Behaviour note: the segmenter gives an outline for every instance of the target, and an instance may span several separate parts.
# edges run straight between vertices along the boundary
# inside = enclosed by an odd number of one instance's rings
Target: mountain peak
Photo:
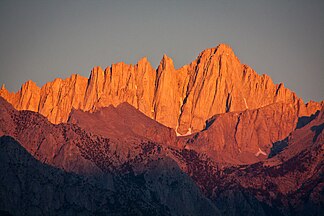
[[[21,89],[22,91],[26,90],[30,91],[30,93],[34,91],[39,91],[40,89],[34,81],[30,80],[26,81],[22,86]]]
[[[216,48],[218,51],[228,53],[234,53],[234,52],[230,45],[222,43],[223,44],[219,44]]]
[[[94,66],[91,72],[91,75],[89,76],[98,76],[99,73],[103,73],[103,69],[99,66],[95,66],[95,68]]]
[[[144,68],[151,68],[149,69],[154,70],[151,65],[146,56],[143,57],[137,62],[136,67],[141,68],[142,71],[143,69]]]
[[[148,60],[146,56],[142,57],[137,63],[138,64],[144,64],[148,62]]]
[[[207,58],[207,59],[214,55],[218,55],[221,56],[223,55],[236,57],[234,52],[232,48],[228,45],[226,44],[221,44],[216,47],[206,49],[202,51],[198,57],[199,58]]]
[[[172,57],[167,56],[167,54],[163,54],[163,58],[162,56],[161,62],[172,62],[174,61],[170,58]]]
[[[28,80],[22,85],[31,86],[37,86],[37,85],[34,81],[30,80]]]
[[[174,69],[174,67],[173,60],[165,54],[164,54],[160,62],[159,67],[160,68],[166,70],[170,69]]]

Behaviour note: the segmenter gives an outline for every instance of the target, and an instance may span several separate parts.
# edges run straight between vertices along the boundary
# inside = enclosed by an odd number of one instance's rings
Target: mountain
[[[101,136],[112,137],[121,141],[127,145],[132,142],[139,142],[144,140],[159,143],[163,143],[169,145],[174,145],[176,142],[176,135],[173,129],[168,128],[146,116],[128,103],[125,102],[115,107],[111,105],[107,107],[101,108],[93,112],[86,112],[79,110],[72,110],[68,119],[68,123],[76,124],[85,130]]]
[[[310,102],[306,104],[282,84],[274,84],[267,75],[260,76],[249,67],[240,63],[229,46],[222,44],[217,47],[205,50],[193,62],[178,69],[174,68],[172,60],[164,55],[157,69],[153,69],[145,57],[134,66],[121,63],[114,64],[103,71],[99,66],[92,70],[89,80],[76,74],[65,80],[56,79],[40,88],[31,81],[26,82],[18,93],[10,93],[3,86],[0,91],[0,213],[6,215],[202,215],[280,215],[284,216],[301,215],[324,215],[324,183],[323,179],[324,151],[324,102]]]
[[[157,69],[155,71],[145,57],[135,65],[128,65],[122,62],[110,66],[103,70],[99,67],[94,67],[88,80],[80,75],[74,75],[64,80],[58,78],[40,88],[32,81],[26,82],[17,93],[10,93],[3,86],[0,91],[0,95],[13,105],[17,110],[29,110],[38,112],[44,116],[51,122],[56,124],[66,122],[72,109],[79,109],[92,112],[101,107],[106,107],[110,105],[117,106],[125,101],[142,112],[147,116],[168,127],[175,129],[178,135],[190,134],[201,130],[206,126],[205,121],[217,114],[241,111],[263,107],[276,102],[290,103],[298,110],[298,116],[309,116],[321,108],[323,104],[312,102],[306,104],[292,92],[284,87],[283,84],[274,84],[269,76],[265,75],[260,76],[247,65],[242,64],[228,45],[222,44],[215,48],[207,49],[200,53],[196,60],[178,69],[174,68],[172,59],[164,55]]]
[[[93,131],[86,131],[75,124],[70,123],[55,125],[39,114],[31,111],[17,111],[8,103],[0,97],[0,119],[1,153],[0,158],[3,170],[0,180],[0,187],[3,188],[1,197],[7,197],[8,201],[3,200],[0,209],[18,215],[32,214],[39,215],[50,213],[70,215],[77,212],[86,215],[108,214],[123,215],[145,215],[149,214],[166,215],[184,215],[193,214],[198,215],[204,213],[215,215],[219,215],[218,209],[204,196],[192,179],[181,170],[176,162],[171,156],[171,150],[160,144],[153,142],[146,138],[138,139],[135,135],[132,141],[126,143],[110,134],[106,136],[99,136]],[[118,109],[126,110],[130,109],[135,119],[143,118],[143,114],[126,104],[122,104]],[[55,204],[40,201],[49,197]],[[47,188],[40,187],[45,181],[48,186]],[[57,187],[62,188],[57,192],[51,191]],[[66,201],[77,192],[77,197]],[[151,123],[159,124],[144,116]],[[15,194],[11,192],[14,188],[18,188]],[[29,196],[19,196],[31,192]],[[112,121],[110,128],[117,122]],[[14,208],[21,205],[21,210]],[[62,179],[57,183],[56,178]],[[171,130],[165,127],[166,131]],[[8,187],[8,182],[12,182]],[[35,187],[38,191],[34,192]],[[132,137],[131,133],[128,137]]]
[[[179,138],[179,142],[188,149],[192,149],[199,152],[204,152],[215,160],[227,162],[234,164],[254,163],[267,158],[274,143],[287,137],[297,126],[299,120],[297,107],[290,104],[278,102],[261,108],[247,110],[240,112],[234,112],[221,114],[217,114],[207,121],[207,127],[203,131],[195,133],[189,136]]]
[[[317,113],[317,117],[304,127],[296,130],[276,145],[282,146],[281,150],[271,149],[276,152],[267,160],[247,166],[241,166],[237,169],[230,168],[220,183],[224,185],[217,185],[216,190],[212,199],[218,199],[222,200],[222,192],[227,198],[228,192],[222,188],[240,188],[239,190],[250,195],[253,194],[260,201],[270,204],[271,208],[269,214],[272,215],[276,212],[282,215],[322,215],[324,211],[324,183],[323,179],[324,163],[324,135],[323,131],[324,127],[324,109]],[[223,210],[228,210],[228,207]]]
[[[153,202],[149,203],[147,198],[143,200],[142,194],[137,194],[135,198],[133,194],[129,194],[121,189],[123,187],[132,187],[129,182],[119,182],[120,188],[109,187],[109,184],[113,184],[113,179],[106,176],[96,176],[88,177],[71,173],[65,172],[60,169],[44,164],[34,158],[12,137],[2,136],[0,139],[0,160],[1,164],[0,183],[0,209],[10,215],[91,215],[106,214],[113,215],[132,214],[143,215],[147,214],[164,215],[169,215],[164,206]]]
[[[200,152],[199,145],[196,150],[190,149],[184,149],[180,152],[186,160],[188,167],[188,173],[209,199],[213,202],[223,215],[322,215],[324,211],[324,183],[323,179],[324,161],[324,135],[323,131],[324,127],[324,110],[322,110],[304,126],[295,130],[282,140],[277,142],[272,146],[270,155],[262,161],[251,164],[230,165],[217,162],[217,158],[213,159]],[[205,158],[210,158],[212,162],[207,159]],[[197,146],[202,143],[196,143]]]
[[[44,164],[34,158],[15,140],[12,137],[4,136],[0,138],[0,160],[1,164],[0,171],[0,213],[7,213],[7,215],[107,215],[169,215],[198,214],[202,211],[212,215],[219,215],[218,210],[205,198],[201,194],[190,178],[182,173],[172,161],[150,161],[148,165],[150,168],[147,173],[122,175],[115,175],[111,176],[106,173],[102,175],[88,176],[80,175],[73,173],[65,172],[60,169]],[[177,200],[176,196],[182,196],[184,200]],[[170,189],[166,191],[160,191],[159,187],[165,189]],[[164,170],[164,176],[158,172]],[[169,183],[173,187],[168,187]],[[188,206],[183,208],[180,206]]]
[[[304,215],[309,212],[319,216],[324,210],[322,201],[323,185],[322,177],[323,165],[323,139],[324,109],[318,112],[301,126],[281,141],[276,142],[270,150],[271,157],[250,165],[225,163],[200,149],[190,149],[186,146],[179,145],[169,145],[170,140],[168,136],[156,137],[154,132],[150,139],[143,137],[141,128],[170,132],[170,129],[152,120],[127,104],[123,104],[117,107],[102,108],[93,113],[79,111],[71,113],[68,123],[55,125],[39,114],[31,111],[18,111],[1,98],[1,112],[0,135],[13,136],[1,138],[1,162],[3,170],[0,185],[3,196],[13,201],[2,201],[1,210],[19,215],[38,212],[32,206],[40,211],[69,213],[80,212],[84,214],[113,213],[117,215],[127,214],[188,215]],[[75,201],[61,200],[61,196],[73,197],[69,192],[79,194]],[[39,201],[50,198],[46,196],[54,197],[56,208],[49,203]],[[107,196],[105,203],[95,202],[97,196]],[[50,188],[70,188],[51,194]],[[46,179],[48,191],[37,186],[43,183]],[[128,127],[138,123],[147,124],[147,127]],[[23,147],[28,151],[19,150],[19,156],[10,154]],[[229,118],[238,113],[228,113],[221,117],[226,119],[227,114]],[[257,111],[246,111],[241,116],[250,115]],[[213,129],[216,120],[203,133]],[[24,211],[18,211],[14,206],[23,206]],[[285,104],[276,104],[286,112]],[[267,106],[258,111],[267,114]],[[176,142],[180,142],[187,137],[178,137]],[[12,194],[11,189],[19,187],[18,191]],[[122,123],[125,128],[119,135],[118,128],[123,128]],[[36,191],[26,182],[32,182]],[[62,182],[54,180],[61,178],[67,179]],[[20,196],[16,194],[30,194],[26,196]],[[116,117],[120,111],[120,117]],[[162,142],[157,143],[155,139]]]

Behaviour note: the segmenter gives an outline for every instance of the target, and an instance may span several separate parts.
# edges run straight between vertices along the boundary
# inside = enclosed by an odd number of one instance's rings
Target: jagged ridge
[[[154,70],[146,58],[142,58],[136,65],[128,65],[122,62],[110,66],[103,70],[99,67],[94,67],[88,79],[79,75],[74,75],[64,80],[58,78],[40,88],[33,82],[29,81],[22,85],[21,90],[16,93],[10,93],[2,86],[0,94],[18,110],[29,110],[38,112],[47,118],[52,123],[66,122],[72,109],[80,109],[86,111],[94,111],[98,108],[112,105],[116,106],[124,102],[129,103],[149,117],[167,126],[175,129],[178,135],[183,134],[188,134],[202,130],[205,126],[205,121],[216,114],[228,112],[259,108],[277,102],[291,103],[298,111],[298,116],[309,116],[323,106],[315,102],[305,105],[303,101],[288,89],[284,88],[283,84],[274,84],[269,76],[265,75],[260,76],[249,66],[242,64],[228,45],[220,44],[218,47],[204,50],[193,62],[178,69],[174,68],[172,59],[164,55],[156,71]]]

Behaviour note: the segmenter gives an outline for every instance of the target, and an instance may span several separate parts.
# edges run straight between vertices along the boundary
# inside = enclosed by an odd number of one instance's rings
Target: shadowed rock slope
[[[109,107],[101,108],[93,112],[86,112],[79,110],[72,110],[68,120],[68,123],[76,124],[85,130],[101,136],[110,137],[117,139],[127,146],[130,143],[146,140],[153,141],[153,142],[166,144],[170,146],[176,144],[176,134],[172,128],[168,128],[146,116],[135,108],[127,103],[123,103],[115,107],[111,105]]]
[[[265,159],[270,154],[270,150],[275,142],[279,141],[285,138],[293,131],[294,131],[299,120],[297,107],[290,103],[273,103],[273,104],[257,109],[251,110],[247,110],[240,112],[234,112],[216,115],[207,121],[207,127],[203,131],[184,137],[179,137],[178,142],[182,145],[186,146],[187,149],[193,149],[199,152],[204,152],[215,160],[227,162],[235,164],[254,163]]]
[[[139,187],[132,182],[125,179],[118,181],[118,187],[108,187],[113,183],[113,179],[102,175],[88,177],[72,173],[68,173],[54,167],[49,166],[40,162],[34,158],[18,143],[11,137],[4,136],[0,138],[0,160],[1,164],[0,171],[0,209],[13,215],[113,215],[171,215],[166,207],[153,200],[149,201],[143,193],[146,189]],[[128,189],[133,187],[138,189],[133,194],[128,193]]]
[[[215,204],[222,214],[227,215],[322,215],[324,212],[324,199],[323,195],[324,191],[323,171],[324,165],[324,135],[323,131],[324,119],[324,109],[316,115],[318,116],[303,127],[296,130],[283,140],[276,143],[278,145],[284,144],[281,149],[262,161],[249,165],[236,165],[219,167],[220,163],[208,162],[203,158],[199,152],[199,148],[196,150],[184,149],[179,153],[188,163],[187,172],[194,180],[204,192]],[[273,151],[274,146],[270,151]]]
[[[192,179],[181,170],[176,162],[170,157],[168,148],[144,138],[139,140],[135,134],[132,142],[126,144],[114,136],[108,137],[101,136],[86,131],[73,123],[55,125],[39,114],[31,111],[17,111],[3,99],[0,99],[0,135],[11,136],[16,140],[6,137],[1,138],[1,174],[0,183],[2,200],[0,204],[1,210],[16,215],[37,215],[52,214],[56,215],[67,214],[96,215],[101,214],[124,215],[219,215],[217,208],[202,193]],[[17,145],[24,147],[35,159],[24,150]],[[15,140],[19,141],[19,145]]]
[[[0,202],[1,210],[13,214],[24,215],[30,212],[67,212],[84,214],[113,213],[117,215],[128,214],[144,215],[148,214],[165,215],[233,215],[321,215],[323,211],[323,131],[323,109],[308,121],[288,135],[274,133],[275,138],[284,137],[269,149],[270,154],[261,161],[250,165],[235,165],[222,161],[202,149],[194,149],[188,144],[182,145],[178,136],[178,146],[167,144],[173,140],[166,136],[160,137],[155,134],[156,130],[169,135],[170,130],[148,118],[127,104],[101,109],[93,113],[78,111],[72,112],[69,123],[54,125],[37,113],[29,111],[17,111],[4,100],[0,100],[1,104],[0,135],[10,135],[47,168],[38,168],[40,163],[33,159],[27,159],[35,162],[27,162],[23,159],[27,153],[16,156],[10,156],[13,151],[10,147],[20,145],[11,138],[5,137],[1,138],[1,161],[3,172],[1,172],[1,197],[9,198]],[[275,113],[268,107],[237,113],[228,113],[217,116],[213,123],[203,132],[211,136],[218,120],[236,119],[239,114],[243,123],[252,118],[258,124],[262,125],[256,116],[270,115],[289,128],[291,124],[296,124],[296,114],[289,104],[278,103],[277,106],[286,113],[291,112],[292,120],[285,120],[280,112]],[[42,200],[47,198],[55,200],[55,208],[51,202],[45,204]],[[127,142],[121,138],[127,134],[131,141]],[[116,210],[110,203],[115,203],[122,209]],[[123,123],[125,128],[120,135],[118,132]],[[264,139],[256,138],[261,142],[273,139],[268,137]],[[56,171],[51,170],[48,165],[61,169]],[[66,188],[66,191],[54,190],[58,187]],[[279,150],[273,151],[276,145],[282,146]],[[271,121],[267,128],[273,132]],[[21,205],[24,210],[20,212],[17,206]],[[44,181],[48,187],[40,187],[36,185],[44,185]],[[147,133],[141,129],[153,130]],[[64,178],[63,183],[55,181]],[[148,127],[140,126],[140,121]],[[228,131],[233,130],[229,123]],[[101,201],[97,203],[98,195]],[[121,119],[120,123],[115,119]],[[79,188],[85,187],[84,191]]]

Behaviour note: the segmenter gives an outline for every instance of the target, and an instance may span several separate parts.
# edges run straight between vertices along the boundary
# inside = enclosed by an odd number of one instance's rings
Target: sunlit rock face
[[[321,108],[321,104],[314,102],[305,105],[304,102],[282,84],[274,84],[269,76],[265,75],[260,76],[249,66],[242,64],[228,45],[221,44],[215,48],[207,49],[201,52],[195,61],[178,69],[174,68],[172,59],[164,55],[157,69],[153,69],[151,65],[146,58],[142,58],[136,65],[128,65],[123,62],[111,65],[104,70],[99,67],[93,67],[89,79],[78,75],[73,75],[65,80],[57,79],[44,85],[40,88],[32,81],[26,82],[17,93],[10,93],[3,86],[0,91],[0,95],[13,105],[17,110],[29,110],[38,112],[44,116],[51,122],[56,124],[66,122],[72,109],[79,109],[92,112],[101,107],[112,105],[117,106],[125,101],[142,112],[147,116],[166,126],[174,129],[178,135],[190,134],[202,130],[205,126],[205,121],[217,114],[255,109],[279,102],[288,103],[295,107],[298,116],[308,116]]]

